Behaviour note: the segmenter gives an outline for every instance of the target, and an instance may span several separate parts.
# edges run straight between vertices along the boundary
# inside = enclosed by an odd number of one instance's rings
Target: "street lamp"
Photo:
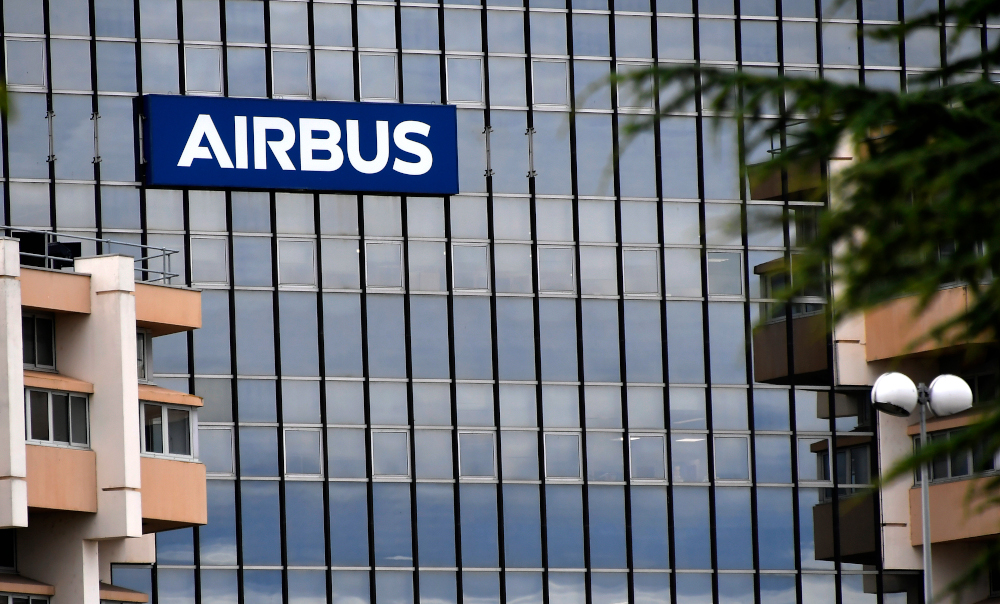
[[[878,410],[890,415],[906,417],[918,406],[920,411],[920,448],[927,447],[926,410],[929,406],[935,416],[947,416],[967,410],[972,407],[973,397],[970,386],[958,376],[947,374],[941,375],[932,380],[929,387],[921,383],[917,385],[906,375],[896,372],[881,374],[872,387],[871,398],[873,404]],[[925,604],[931,604],[933,599],[933,580],[932,575],[929,504],[929,469],[926,461],[921,467],[922,530]]]

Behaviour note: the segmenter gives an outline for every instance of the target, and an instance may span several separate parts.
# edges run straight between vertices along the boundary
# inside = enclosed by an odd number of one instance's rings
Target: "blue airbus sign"
[[[455,194],[458,190],[456,110],[450,106],[249,99],[148,95],[143,98],[145,170],[146,184],[151,186],[377,192],[407,194]]]

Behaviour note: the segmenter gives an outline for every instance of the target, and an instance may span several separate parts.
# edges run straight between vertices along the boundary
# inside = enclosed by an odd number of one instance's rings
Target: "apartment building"
[[[18,238],[0,238],[0,327],[3,386],[0,500],[0,602],[12,604],[146,602],[149,596],[112,584],[111,569],[115,563],[154,563],[156,532],[206,523],[205,468],[197,459],[197,410],[203,405],[200,397],[156,386],[151,378],[156,337],[190,331],[201,326],[200,293],[188,288],[136,281],[148,273],[136,271],[134,256],[114,254],[53,260],[20,249]]]

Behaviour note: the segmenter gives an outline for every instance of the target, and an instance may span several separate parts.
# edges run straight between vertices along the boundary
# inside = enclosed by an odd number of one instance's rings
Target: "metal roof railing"
[[[81,242],[85,241],[97,243],[98,253],[112,250],[117,246],[124,246],[137,253],[129,254],[134,257],[137,282],[163,283],[170,284],[173,278],[181,276],[171,270],[171,256],[180,252],[174,249],[105,238],[96,238],[76,234],[9,226],[4,226],[5,235],[21,239],[21,265],[61,270],[73,266],[73,260],[81,255]]]

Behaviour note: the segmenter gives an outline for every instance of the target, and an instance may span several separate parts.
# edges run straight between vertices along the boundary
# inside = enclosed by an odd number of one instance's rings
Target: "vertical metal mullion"
[[[9,150],[8,131],[9,111],[0,121],[0,144],[2,144],[2,166],[4,178],[2,178],[3,198],[3,216],[5,225],[11,225],[10,191],[9,182]],[[0,9],[0,33],[4,34],[0,48],[0,78],[6,83],[6,30],[5,17]],[[4,231],[4,236],[10,236],[10,229]]]
[[[91,67],[92,111],[93,125],[95,132],[95,138],[99,136],[99,121],[100,101],[97,74],[98,65],[96,34],[96,10],[94,1],[89,1],[89,6]],[[101,166],[98,155],[100,149],[95,149],[94,163],[95,195],[95,221],[97,238],[103,238],[103,223],[101,177]],[[97,242],[96,247],[96,254],[105,253],[104,244]],[[54,198],[53,196],[52,225],[56,224],[55,219]],[[179,16],[181,11],[177,10]]]
[[[664,385],[661,389],[663,405],[667,470],[666,474],[668,543],[669,587],[671,601],[676,601],[676,550],[672,464],[672,433],[671,429],[669,356],[670,352],[668,344],[669,328],[667,323],[666,300],[662,292],[657,301],[660,309],[661,368]],[[657,247],[659,254],[658,274],[661,288],[665,291],[666,275],[665,258],[663,172],[661,166],[663,141],[660,135],[660,123],[663,116],[660,115],[659,94],[653,97],[658,118],[655,122],[654,141],[657,158],[656,180],[657,192]],[[696,17],[692,20],[693,38],[693,49],[695,60],[699,62],[698,23]],[[658,66],[658,37],[653,37],[652,42],[654,60]],[[654,33],[658,32],[656,10],[652,18]],[[696,148],[697,162],[701,161],[701,150]],[[696,108],[700,106],[700,94],[696,94]],[[659,91],[659,81],[654,79],[654,84]],[[651,0],[652,6],[655,10],[656,0]],[[634,573],[631,587],[634,588]]]
[[[361,72],[359,46],[358,15],[358,0],[351,0],[352,26],[352,42],[353,46],[352,51],[355,72],[354,85],[354,93],[356,101],[361,99],[361,92],[360,88]]]
[[[407,401],[407,427],[409,445],[408,449],[410,474],[408,483],[410,510],[410,530],[413,573],[411,577],[415,602],[419,602],[420,593],[419,572],[419,547],[417,499],[414,398],[413,391],[413,355],[411,337],[410,295],[409,278],[407,197],[400,197],[400,213],[402,240],[401,245],[402,259],[404,342],[404,349]],[[397,19],[399,14],[399,4],[397,0],[396,7]],[[397,26],[397,43],[399,40],[399,31]]]
[[[488,169],[486,173],[487,211],[487,248],[489,252],[489,285],[492,387],[494,404],[495,450],[497,474],[496,490],[495,494],[498,532],[499,590],[501,604],[507,603],[504,510],[501,458],[502,454],[502,445],[500,437],[500,403],[497,301],[495,279],[494,237],[493,214],[494,188],[492,171]],[[483,83],[485,107],[484,114],[484,129],[491,131],[492,115],[490,84],[487,0],[480,0],[480,21],[483,61]],[[530,129],[530,103],[528,117]]]
[[[319,194],[313,194],[313,208],[314,234],[316,239],[317,316],[320,407],[321,425],[321,445],[323,485],[322,494],[324,515],[323,524],[324,537],[325,585],[328,601],[332,601],[332,556],[331,541],[329,452],[330,448],[328,425],[325,320],[325,308],[322,254],[323,239],[322,234],[322,208]],[[310,98],[316,99],[315,38],[315,25],[314,4],[310,1],[307,5],[307,19],[309,55]]]
[[[55,134],[53,87],[52,88],[51,50],[50,4],[49,0],[42,0],[44,41],[45,61],[44,65],[46,89],[45,93],[48,127],[48,141],[50,153],[47,163],[48,174],[50,225],[53,230],[57,228],[56,215],[56,204],[54,138]],[[92,4],[90,10],[94,10]],[[96,57],[92,63],[96,63]]]
[[[374,494],[371,439],[372,435],[371,424],[370,375],[369,369],[367,303],[365,224],[363,196],[357,195],[358,223],[358,234],[360,297],[362,364],[363,381],[366,461],[366,485],[368,525],[369,573],[370,602],[376,599],[374,532]],[[356,41],[357,29],[354,24],[354,33]]]
[[[449,346],[450,403],[452,430],[452,459],[454,482],[453,500],[454,504],[455,542],[456,565],[458,569],[456,573],[456,588],[459,595],[463,594],[463,576],[461,506],[461,478],[459,460],[459,451],[457,407],[456,362],[455,346]],[[446,282],[448,286],[447,304],[448,310],[448,331],[449,343],[455,343],[453,274],[451,249],[452,241],[451,216],[451,196],[446,196],[444,202],[445,218]]]
[[[542,571],[542,604],[549,604],[549,572],[548,509],[546,496],[544,415],[542,411],[542,363],[540,301],[538,282],[538,228],[535,211],[537,204],[535,175],[528,177],[528,219],[531,242],[531,277],[532,289],[531,306],[535,361],[535,423],[537,428],[535,441],[538,449],[538,495],[539,539],[541,547]],[[531,76],[531,13],[529,7],[529,0],[523,0],[521,5],[524,36],[525,74],[525,101],[528,106],[528,124],[531,128],[534,123],[533,83]],[[570,60],[569,79],[569,89],[573,90],[573,77],[572,60]],[[567,13],[567,45],[573,39]],[[572,93],[569,100],[572,108],[573,98]],[[570,170],[575,171],[572,160]],[[572,143],[569,150],[572,154]]]
[[[628,380],[625,339],[626,335],[625,312],[624,261],[622,214],[622,202],[620,164],[620,112],[617,85],[612,85],[611,90],[613,114],[612,127],[614,162],[615,230],[617,243],[616,248],[616,263],[618,299],[617,301],[619,370],[622,432],[622,452],[624,485],[624,508],[627,593],[630,601],[634,601],[634,577],[632,544],[631,467],[630,442],[628,434]],[[610,1],[611,12],[609,16],[609,48],[611,55],[612,69],[617,73],[618,60],[616,45],[616,8],[614,0]],[[655,32],[651,24],[650,34],[651,50],[655,47]],[[655,9],[650,18],[655,23]],[[661,189],[657,186],[657,197]],[[588,571],[588,577],[593,578]]]
[[[698,112],[696,135],[698,154],[699,217],[700,229],[702,296],[702,317],[703,359],[705,378],[706,424],[709,432],[706,439],[707,451],[707,467],[709,475],[708,495],[709,507],[710,553],[712,573],[713,602],[718,602],[718,552],[715,516],[715,507],[714,451],[711,380],[710,333],[708,306],[708,282],[706,252],[707,243],[706,236],[706,205],[704,165],[703,159],[704,147],[704,111],[699,94],[695,101]],[[699,23],[700,12],[697,0],[692,0],[695,13],[695,22]],[[695,41],[700,39],[700,26],[695,31]],[[700,63],[700,53],[696,53],[697,59]]]
[[[580,223],[579,209],[580,197],[578,188],[574,193],[572,207],[574,260],[575,264],[575,316],[578,393],[578,408],[580,437],[580,456],[582,512],[583,550],[585,574],[585,597],[587,604],[592,603],[591,584],[591,566],[589,478],[586,413],[585,408],[585,354],[583,340],[583,300],[582,295]],[[617,142],[614,138],[616,133],[615,123],[617,116],[615,112],[612,116],[612,159],[614,167],[614,178],[616,192],[618,183],[617,176]],[[613,66],[614,60],[613,16],[609,17],[610,41]],[[614,86],[612,88],[612,108],[616,107]]]
[[[137,109],[138,120],[137,127],[141,134],[144,124],[144,118],[141,108],[143,89],[142,64],[141,21],[140,17],[141,9],[140,0],[133,0],[133,22],[135,41],[136,69],[136,84],[139,95],[134,102]],[[149,244],[147,219],[146,194],[146,188],[140,185],[139,192],[140,228],[140,241],[144,246]],[[142,140],[142,135],[137,137],[137,151],[136,155],[137,175],[138,180],[144,180],[146,166],[138,161],[145,158],[145,151],[141,148]],[[145,260],[141,263],[142,268],[150,268],[149,261]],[[200,582],[200,573],[196,573],[196,581]],[[147,273],[143,273],[144,279],[151,276]]]

